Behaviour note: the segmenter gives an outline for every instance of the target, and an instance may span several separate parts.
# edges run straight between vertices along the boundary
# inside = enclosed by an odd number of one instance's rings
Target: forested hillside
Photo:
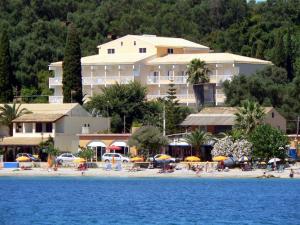
[[[13,69],[18,82],[18,90],[22,89],[22,94],[45,94],[49,93],[47,89],[48,66],[50,62],[62,60],[67,30],[67,23],[72,22],[77,26],[81,41],[82,56],[97,53],[96,45],[109,40],[108,35],[121,36],[128,34],[153,34],[165,36],[181,37],[207,45],[217,51],[227,51],[269,60],[279,67],[283,67],[287,72],[288,82],[292,81],[293,77],[300,72],[300,0],[269,0],[264,3],[257,4],[253,1],[239,0],[62,0],[0,0],[0,29],[7,29],[10,41]]]

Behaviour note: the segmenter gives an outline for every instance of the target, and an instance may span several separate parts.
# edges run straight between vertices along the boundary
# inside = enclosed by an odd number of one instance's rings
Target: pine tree
[[[289,81],[292,81],[294,76],[293,75],[293,60],[294,62],[293,55],[293,50],[292,43],[291,32],[289,28],[287,32],[286,42],[285,53],[286,57],[285,62],[285,67],[287,71]]]
[[[77,102],[81,105],[83,102],[82,86],[81,63],[81,54],[80,43],[78,35],[75,26],[72,24],[70,24],[68,30],[67,38],[66,43],[63,62],[63,103]]]
[[[11,65],[10,48],[8,36],[6,31],[4,30],[0,38],[0,91],[0,102],[3,103],[11,102],[13,99],[13,82],[14,82],[12,70]]]
[[[264,54],[265,46],[263,41],[259,40],[257,41],[256,42],[256,52],[255,57],[260,59],[264,59]]]
[[[167,98],[167,100],[177,105],[178,104],[178,100],[176,100],[177,96],[176,98],[176,88],[174,83],[172,81],[169,85],[169,87],[167,93],[168,94],[166,98]]]
[[[284,45],[282,32],[280,31],[279,30],[276,34],[275,39],[275,44],[273,50],[272,62],[277,66],[282,67],[284,67],[285,63],[285,50]]]

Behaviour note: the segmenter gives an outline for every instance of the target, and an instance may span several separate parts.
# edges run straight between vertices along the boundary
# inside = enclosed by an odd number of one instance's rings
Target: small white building
[[[98,133],[96,132],[107,130],[110,123],[109,118],[97,117],[92,117],[81,105],[72,103],[66,104],[22,104],[20,108],[25,108],[32,113],[23,115],[13,120],[13,136],[9,137],[5,137],[0,140],[0,145],[5,152],[5,156],[4,160],[15,160],[15,155],[22,152],[26,152],[36,154],[40,154],[40,150],[39,147],[40,143],[45,141],[52,137],[54,141],[54,146],[65,153],[65,151],[72,152],[77,152],[79,140],[77,134],[82,133]]]

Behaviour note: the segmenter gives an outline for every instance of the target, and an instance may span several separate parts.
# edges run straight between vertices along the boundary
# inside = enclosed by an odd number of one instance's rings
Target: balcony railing
[[[192,94],[177,94],[176,96],[178,100],[194,100],[195,98],[196,97]],[[149,94],[146,96],[148,97],[146,98],[150,100],[160,98],[164,98],[168,96],[167,94]]]
[[[209,77],[210,79],[210,83],[218,83],[216,84],[220,83],[225,82],[223,81],[228,80],[230,81],[232,79],[233,75],[210,75]]]
[[[62,77],[55,77],[53,78],[49,78],[49,85],[52,86],[61,86],[62,84]]]
[[[151,75],[147,77],[147,83],[150,84],[168,84],[172,82],[175,84],[186,84],[187,82],[187,76],[159,76],[161,77]]]
[[[91,77],[83,76],[82,79],[82,84],[85,85],[98,85],[113,84],[117,82],[123,84],[127,84],[135,79],[134,78],[133,76],[107,76],[106,78],[103,76],[97,76]],[[55,77],[53,78],[49,78],[49,86],[61,86],[62,84],[62,78],[60,77]]]
[[[63,96],[49,96],[49,103],[63,103]]]

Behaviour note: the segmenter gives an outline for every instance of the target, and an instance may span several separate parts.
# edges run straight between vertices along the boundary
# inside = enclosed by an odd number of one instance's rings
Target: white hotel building
[[[82,67],[82,75],[83,93],[88,97],[101,93],[101,88],[117,83],[126,84],[132,81],[136,80],[147,86],[148,90],[147,99],[153,99],[166,96],[169,82],[174,82],[177,89],[177,96],[180,103],[188,105],[196,104],[192,86],[187,83],[187,78],[186,74],[187,66],[191,60],[197,58],[206,62],[210,70],[210,82],[214,87],[214,91],[213,96],[215,96],[214,102],[218,105],[223,105],[225,98],[222,88],[222,82],[240,74],[249,75],[266,66],[272,64],[271,62],[253,58],[227,53],[213,53],[210,48],[184,39],[178,38],[159,37],[152,35],[128,35],[98,46],[98,54],[81,58]],[[62,90],[62,62],[54,62],[49,65],[49,70],[54,71],[54,77],[49,79],[49,87],[54,89],[54,95],[49,97],[49,103],[63,103]],[[212,99],[206,99],[208,102]]]

